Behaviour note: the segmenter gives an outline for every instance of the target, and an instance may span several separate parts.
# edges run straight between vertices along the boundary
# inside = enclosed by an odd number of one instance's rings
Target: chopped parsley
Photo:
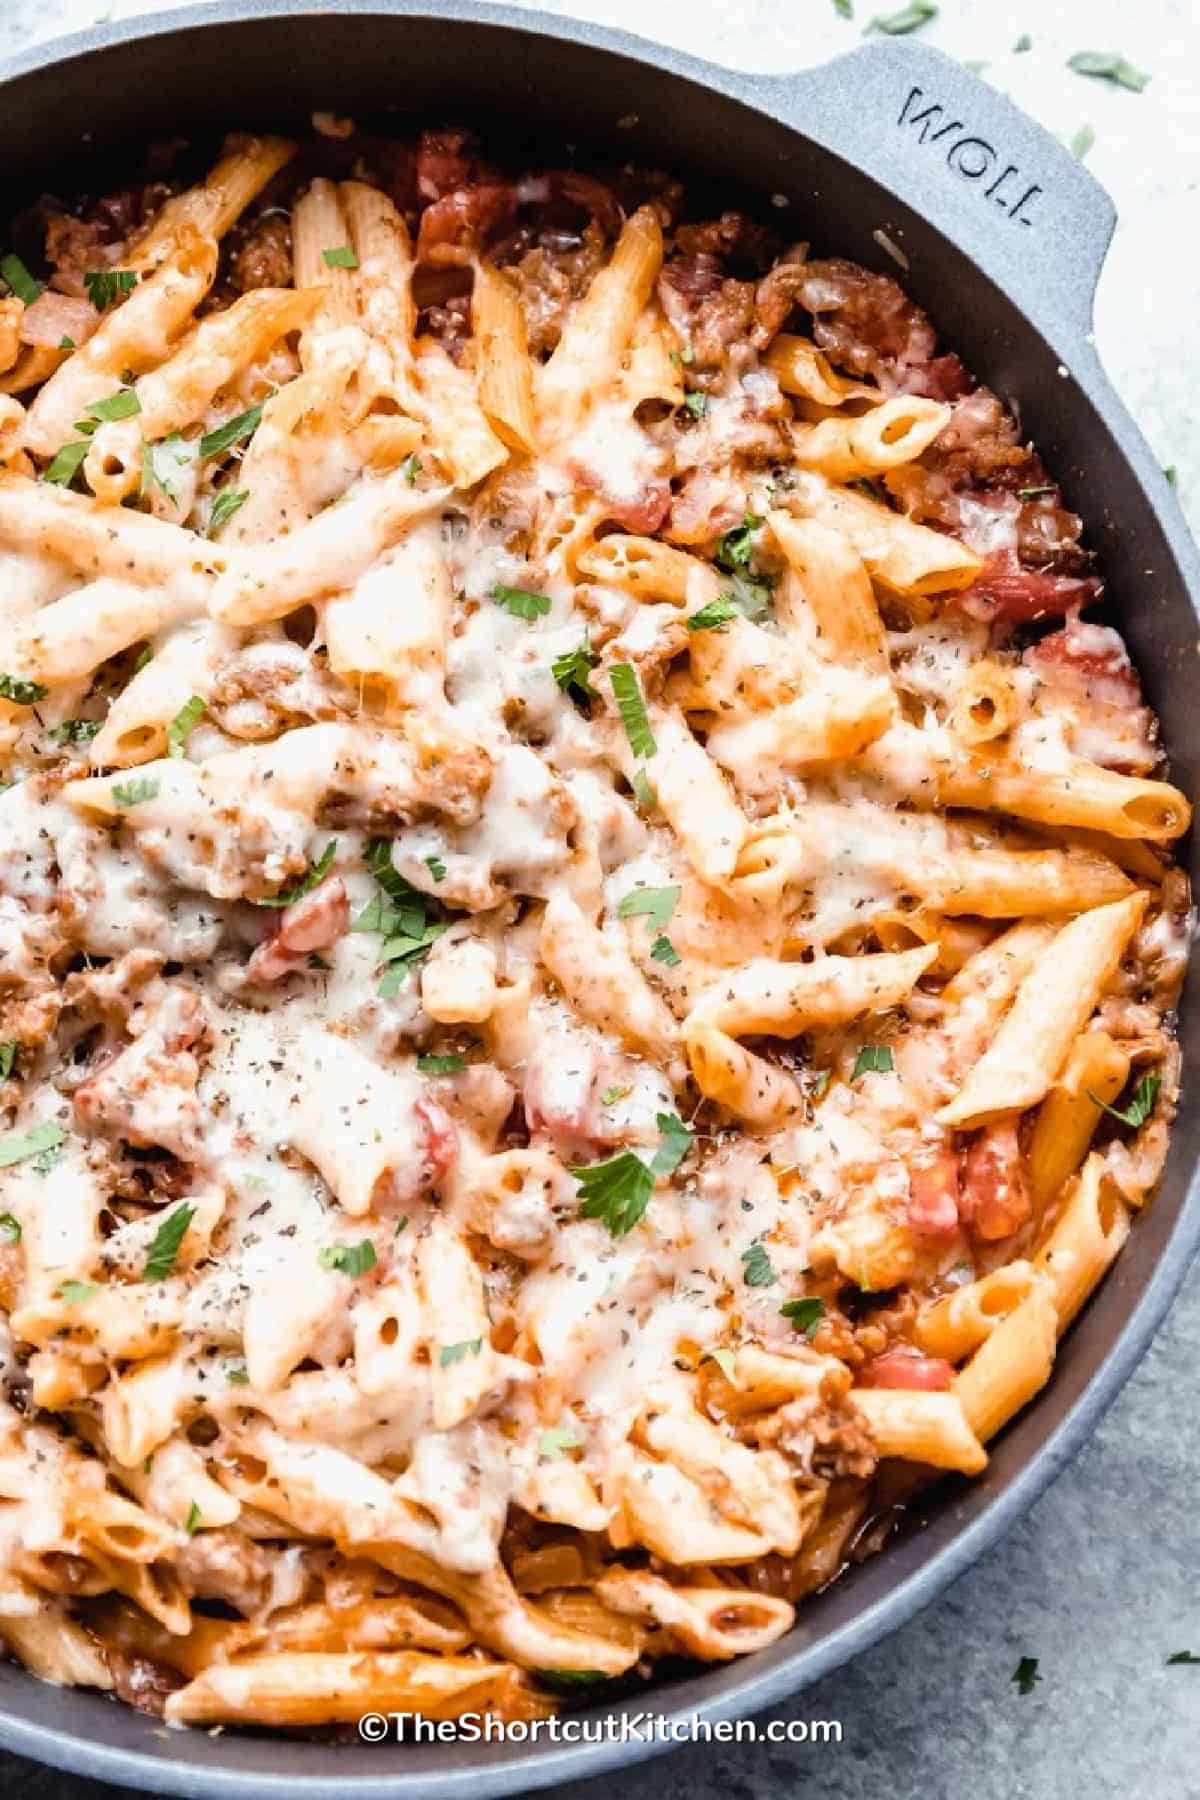
[[[53,742],[61,744],[78,744],[91,742],[101,729],[101,721],[78,718],[71,718],[52,728],[48,735]]]
[[[69,335],[65,335],[59,340],[58,349],[68,352],[74,351],[77,347],[75,342]]]
[[[46,698],[50,689],[35,681],[18,677],[5,673],[0,673],[0,697],[22,706],[29,706]]]
[[[377,1265],[377,1256],[374,1243],[368,1238],[355,1245],[337,1244],[324,1246],[318,1253],[318,1262],[323,1269],[343,1274],[351,1278],[358,1278]]]
[[[551,600],[545,595],[520,588],[506,586],[496,583],[489,591],[489,597],[498,603],[512,616],[530,623],[548,614],[551,609]]]
[[[618,905],[617,916],[622,919],[646,916],[653,931],[661,931],[670,922],[681,894],[681,888],[677,885],[661,887],[640,887],[632,890],[622,898]]]
[[[200,1526],[202,1515],[198,1504],[193,1500],[190,1505],[185,1524],[185,1530],[188,1536],[193,1535]]]
[[[216,493],[210,510],[206,535],[211,540],[226,522],[237,513],[250,497],[249,490],[226,486]]]
[[[560,1459],[570,1450],[582,1448],[581,1440],[568,1428],[550,1428],[541,1432],[539,1438],[539,1456],[550,1459]]]
[[[465,1359],[468,1355],[475,1356],[479,1354],[482,1348],[483,1340],[481,1336],[471,1340],[465,1340],[440,1347],[439,1363],[442,1368],[451,1366]]]
[[[833,0],[834,9],[838,16],[848,20],[853,18],[853,0]]]
[[[20,257],[13,252],[0,259],[0,276],[17,299],[30,307],[42,293],[42,284],[36,281]]]
[[[566,1687],[591,1685],[608,1681],[610,1677],[602,1671],[585,1669],[548,1668],[533,1670],[537,1678],[551,1685]]]
[[[227,1369],[225,1377],[227,1384],[233,1386],[247,1386],[251,1383],[248,1371],[242,1366]]]
[[[1011,1677],[1021,1695],[1025,1696],[1032,1693],[1036,1684],[1042,1679],[1039,1673],[1039,1659],[1023,1655]]]
[[[20,1223],[11,1212],[6,1211],[0,1214],[0,1236],[9,1243],[13,1244],[20,1243],[22,1236],[22,1228]]]
[[[1118,1121],[1134,1129],[1139,1129],[1153,1112],[1161,1086],[1161,1076],[1147,1073],[1138,1083],[1126,1107],[1119,1108],[1104,1102],[1088,1089],[1088,1096],[1093,1102]]]
[[[386,967],[377,991],[381,997],[391,997],[400,991],[413,967],[423,960],[435,940],[449,928],[444,922],[427,918],[430,901],[399,874],[393,865],[390,840],[382,836],[368,840],[364,859],[381,890],[354,920],[352,931],[379,933],[384,939],[380,960]]]
[[[742,525],[729,531],[720,539],[715,559],[718,567],[731,577],[733,591],[727,596],[746,617],[753,619],[761,617],[770,605],[773,582],[769,577],[753,569],[756,534],[763,524],[763,519],[747,510],[744,514]]]
[[[627,1097],[633,1090],[628,1087],[611,1086],[603,1091],[600,1095],[600,1103],[605,1106],[610,1106]]]
[[[1049,494],[1053,494],[1056,490],[1056,484],[1048,483],[1017,489],[1018,498],[1025,500]]]
[[[62,446],[43,473],[41,479],[50,485],[70,486],[85,459],[90,446],[85,438],[66,443]]]
[[[353,249],[348,246],[338,246],[325,249],[322,253],[323,260],[328,267],[350,270],[357,270],[359,266],[358,259]]]
[[[910,34],[937,17],[940,8],[930,0],[913,0],[910,4],[893,14],[877,16],[871,20],[865,29],[866,34],[878,32],[893,36]]]
[[[416,453],[411,453],[400,466],[400,470],[406,482],[410,487],[415,485],[418,476],[422,471],[423,465]]]
[[[580,645],[555,659],[551,665],[554,678],[560,689],[575,701],[586,704],[596,697],[588,678],[598,659],[591,650],[586,635]]]
[[[832,1072],[827,1069],[817,1071],[808,1088],[808,1096],[813,1100],[819,1100],[825,1093],[832,1078]]]
[[[655,939],[651,947],[651,958],[669,967],[676,967],[680,965],[681,959],[669,937],[661,932]]]
[[[735,1379],[735,1361],[733,1351],[727,1347],[715,1347],[702,1350],[700,1362],[710,1361],[718,1367],[725,1379],[732,1384]]]
[[[99,1291],[97,1284],[73,1279],[62,1281],[56,1292],[58,1297],[69,1305],[82,1303]]]
[[[14,1041],[0,1042],[0,1080],[7,1080],[14,1068],[18,1051],[18,1044]]]
[[[707,414],[709,406],[709,398],[707,394],[697,390],[687,392],[684,398],[683,405],[695,420],[702,420]]]
[[[126,809],[154,799],[159,794],[160,782],[153,778],[142,778],[114,784],[111,791],[113,801],[120,809]]]
[[[419,1072],[432,1075],[451,1075],[463,1072],[468,1066],[462,1055],[449,1054],[447,1055],[422,1055],[417,1058],[417,1068]]]
[[[1013,45],[1013,54],[1021,54],[1029,52],[1032,48],[1033,39],[1029,33],[1022,33]]]
[[[222,454],[253,434],[262,419],[263,406],[259,404],[248,409],[200,438],[199,453],[201,460],[208,460]]]
[[[10,1167],[32,1158],[56,1151],[65,1142],[67,1133],[55,1122],[46,1122],[35,1126],[23,1133],[12,1133],[0,1138],[0,1168]]]
[[[446,878],[447,867],[444,861],[436,855],[429,855],[423,859],[434,881],[439,883]]]
[[[181,473],[197,459],[197,443],[193,440],[187,440],[177,432],[156,443],[143,440],[142,449],[140,492],[143,499],[148,497],[156,486],[173,502],[178,502],[180,496],[178,484]]]
[[[677,1116],[659,1113],[655,1118],[660,1134],[660,1146],[648,1163],[629,1149],[596,1164],[570,1167],[579,1185],[581,1217],[602,1219],[613,1237],[625,1236],[643,1218],[657,1178],[672,1174],[690,1151],[694,1135]]]
[[[610,683],[630,748],[635,756],[645,759],[656,755],[657,745],[652,732],[637,675],[632,666],[627,663],[614,663],[609,670]]]
[[[1072,155],[1078,160],[1082,161],[1095,144],[1096,136],[1094,129],[1090,124],[1085,123],[1076,132],[1070,142],[1069,147]]]
[[[1188,1650],[1184,1650],[1173,1653],[1166,1658],[1166,1666],[1179,1665],[1200,1666],[1200,1656]]]
[[[83,280],[89,299],[96,310],[102,313],[114,304],[119,298],[129,294],[137,284],[139,278],[137,272],[130,270],[101,270],[84,272]]]
[[[778,1277],[765,1246],[760,1241],[756,1241],[741,1253],[744,1284],[750,1287],[766,1287],[774,1284]]]
[[[1088,77],[1104,79],[1135,92],[1141,93],[1150,82],[1151,76],[1135,67],[1123,56],[1115,52],[1082,51],[1072,55],[1068,60],[1067,66],[1075,72]]]
[[[722,595],[701,607],[686,619],[687,629],[692,632],[720,629],[736,617],[740,616],[740,609],[732,595]]]
[[[176,1208],[159,1226],[149,1248],[143,1272],[143,1281],[154,1282],[165,1280],[172,1272],[179,1250],[196,1211],[196,1206],[185,1202]]]
[[[257,900],[258,905],[275,908],[288,907],[314,889],[324,877],[334,861],[338,846],[338,840],[330,839],[316,862],[311,864],[305,874],[289,889],[277,895]]]
[[[826,1310],[825,1302],[821,1298],[812,1297],[798,1299],[786,1302],[780,1306],[780,1313],[790,1320],[795,1329],[803,1331],[809,1342],[813,1339]]]
[[[886,1073],[894,1071],[894,1059],[890,1046],[867,1043],[860,1047],[855,1062],[851,1077],[852,1082],[857,1081],[863,1074],[871,1072]]]
[[[630,779],[630,783],[637,805],[645,812],[653,811],[657,804],[657,794],[645,770],[639,767],[633,773]]]
[[[118,422],[140,414],[141,408],[137,394],[131,386],[122,386],[111,395],[86,407],[86,419],[76,422],[75,429],[87,435],[94,433],[95,424],[88,430],[88,420],[98,423]]]
[[[175,716],[169,725],[167,734],[168,754],[174,758],[182,758],[185,753],[186,741],[207,710],[205,699],[197,695],[192,695]]]

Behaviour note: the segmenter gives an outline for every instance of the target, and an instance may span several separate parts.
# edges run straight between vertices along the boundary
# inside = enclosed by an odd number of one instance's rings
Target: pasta
[[[1172,1025],[1191,915],[1169,848],[1189,822],[1117,632],[1081,619],[1100,586],[1052,475],[890,279],[783,247],[742,215],[682,224],[661,180],[500,169],[465,132],[429,130],[399,154],[365,135],[346,153],[239,135],[194,188],[171,179],[96,223],[86,204],[46,240],[47,300],[0,297],[0,1365],[0,1642],[40,1678],[112,1691],[181,1725],[334,1726],[373,1711],[542,1719],[572,1686],[640,1677],[665,1655],[721,1661],[769,1646],[792,1626],[798,1598],[834,1576],[876,1495],[987,1467],[989,1443],[1051,1377],[1058,1340],[1118,1254],[1161,1166],[1179,1083]],[[39,315],[67,305],[79,337],[51,336]]]

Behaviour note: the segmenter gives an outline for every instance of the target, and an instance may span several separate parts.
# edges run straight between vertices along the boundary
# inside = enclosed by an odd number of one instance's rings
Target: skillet
[[[957,64],[911,41],[876,42],[801,75],[738,74],[591,24],[462,0],[215,0],[210,4],[92,29],[0,63],[0,156],[8,215],[46,189],[99,188],[97,165],[146,139],[222,128],[285,129],[316,109],[388,115],[397,134],[416,116],[554,144],[660,165],[688,180],[692,200],[741,201],[828,254],[896,274],[972,371],[1009,401],[1078,512],[1107,573],[1109,599],[1160,719],[1175,781],[1190,794],[1200,785],[1200,739],[1189,729],[1200,614],[1200,563],[1171,488],[1104,376],[1090,339],[1093,294],[1116,218],[1108,196],[1056,140]],[[907,1621],[1003,1534],[1077,1453],[1145,1351],[1200,1243],[1200,1114],[1187,1103],[1187,1068],[1200,1054],[1200,1009],[1194,992],[1181,1011],[1186,1092],[1160,1193],[1060,1351],[1051,1385],[996,1443],[984,1477],[938,1488],[886,1550],[807,1603],[792,1633],[766,1651],[728,1666],[685,1672],[601,1709],[617,1721],[652,1712],[738,1720],[786,1699]],[[332,1744],[263,1733],[183,1734],[95,1694],[52,1688],[0,1662],[0,1745],[78,1774],[165,1793],[238,1800],[325,1796],[335,1785],[357,1800],[480,1800],[617,1769],[667,1746],[649,1736],[576,1744]]]

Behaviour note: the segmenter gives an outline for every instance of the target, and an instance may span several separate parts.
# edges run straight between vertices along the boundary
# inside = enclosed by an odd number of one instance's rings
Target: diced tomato
[[[956,1372],[953,1365],[944,1359],[929,1357],[911,1345],[898,1344],[868,1362],[859,1374],[858,1386],[923,1391],[943,1391],[951,1386]]]
[[[274,931],[252,954],[247,965],[247,978],[258,983],[271,983],[300,967],[309,953],[331,947],[349,928],[349,900],[341,877],[331,877],[281,912]]]
[[[957,605],[970,616],[985,621],[1016,625],[1042,618],[1061,617],[1094,603],[1102,588],[1097,578],[1061,575],[1022,567],[1011,550],[1005,549],[992,553],[975,582],[958,594]]]
[[[966,1155],[960,1213],[976,1237],[991,1241],[1007,1238],[1029,1218],[1032,1208],[1028,1178],[1014,1121],[1001,1121],[983,1129],[969,1146]]]
[[[908,1222],[913,1231],[927,1237],[945,1239],[954,1237],[959,1229],[960,1161],[957,1153],[949,1149],[944,1149],[933,1156],[915,1163],[909,1170],[910,1196],[908,1210]]]

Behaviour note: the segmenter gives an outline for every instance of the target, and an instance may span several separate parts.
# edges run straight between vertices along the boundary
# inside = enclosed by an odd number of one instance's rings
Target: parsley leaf
[[[365,1239],[354,1245],[337,1244],[324,1246],[318,1253],[318,1261],[321,1267],[328,1271],[341,1273],[351,1278],[357,1278],[376,1266],[377,1256],[374,1244],[370,1239]]]
[[[171,721],[167,731],[168,753],[173,758],[184,757],[186,740],[207,710],[205,699],[197,695],[192,695]]]
[[[1187,1665],[1200,1666],[1200,1656],[1188,1650],[1184,1650],[1173,1653],[1166,1658],[1166,1666],[1179,1665]]]
[[[1142,92],[1152,79],[1150,75],[1137,69],[1117,52],[1080,51],[1068,59],[1067,66],[1075,72],[1085,76],[1109,80],[1116,84],[1138,93]]]
[[[0,1234],[9,1244],[16,1244],[20,1242],[22,1237],[22,1228],[20,1223],[12,1213],[6,1211],[0,1214]]]
[[[42,284],[36,281],[20,257],[13,252],[0,259],[0,276],[14,295],[27,306],[32,305],[38,298],[42,291]]]
[[[55,1295],[69,1305],[82,1303],[99,1291],[97,1284],[73,1279],[62,1281]]]
[[[1069,148],[1073,156],[1078,160],[1082,161],[1094,145],[1096,140],[1096,135],[1093,127],[1086,122],[1076,132],[1070,141]]]
[[[657,804],[657,794],[644,769],[638,768],[633,773],[630,779],[631,787],[638,807],[645,812],[653,811]]]
[[[462,1055],[449,1054],[447,1055],[423,1055],[418,1057],[416,1066],[420,1073],[435,1075],[450,1075],[463,1072],[468,1066]]]
[[[732,595],[723,595],[704,605],[686,619],[687,629],[691,632],[720,629],[734,618],[740,616],[740,609]]]
[[[0,1080],[7,1080],[11,1074],[15,1064],[18,1051],[18,1043],[11,1041],[0,1042]]]
[[[587,703],[596,697],[588,678],[598,659],[591,651],[586,635],[581,644],[552,661],[552,672],[555,680],[560,689],[574,699]]]
[[[1029,52],[1032,48],[1033,39],[1029,33],[1022,33],[1015,42],[1013,46],[1013,54],[1021,54]]]
[[[89,299],[98,312],[104,312],[121,297],[130,293],[136,285],[139,278],[137,272],[130,270],[101,270],[84,272],[83,280]]]
[[[140,414],[141,408],[139,398],[131,386],[122,386],[111,395],[86,407],[86,419],[76,422],[75,429],[89,436],[94,432],[95,424],[88,431],[88,420],[98,423],[117,422]]]
[[[198,1504],[193,1500],[190,1505],[185,1524],[185,1530],[188,1536],[193,1535],[200,1526],[202,1515]]]
[[[891,1048],[885,1045],[865,1044],[858,1051],[850,1081],[855,1082],[864,1074],[870,1072],[892,1072],[894,1068],[894,1061]]]
[[[570,1167],[579,1185],[581,1217],[602,1219],[613,1237],[623,1237],[642,1219],[652,1195],[656,1179],[674,1172],[691,1147],[693,1135],[675,1115],[657,1114],[656,1120],[661,1136],[659,1148],[648,1164],[632,1151],[627,1150],[596,1164]]]
[[[912,4],[891,15],[874,17],[866,27],[866,33],[879,32],[889,35],[906,35],[919,29],[938,15],[939,8],[929,0],[912,0]]]
[[[287,907],[314,889],[325,876],[333,862],[338,848],[338,840],[332,838],[326,845],[319,858],[291,888],[277,895],[256,900],[256,904],[267,907],[278,908]]]
[[[1018,498],[1024,500],[1055,493],[1057,487],[1052,483],[1037,485],[1017,489]]]
[[[200,440],[199,453],[201,460],[208,460],[221,454],[252,435],[262,418],[263,407],[260,403],[237,415],[212,431],[203,435]]]
[[[550,1428],[541,1432],[539,1438],[539,1456],[550,1459],[560,1459],[569,1450],[582,1448],[581,1440],[568,1428]]]
[[[496,601],[512,616],[530,623],[550,612],[552,602],[547,596],[525,589],[494,584],[489,591],[489,597]]]
[[[418,476],[422,471],[423,467],[421,460],[415,453],[411,453],[399,467],[408,486],[414,486]]]
[[[210,510],[206,535],[211,540],[226,522],[237,513],[250,497],[250,490],[225,486],[216,493]]]
[[[165,1280],[171,1273],[179,1250],[196,1211],[195,1205],[183,1202],[159,1226],[151,1243],[143,1272],[143,1281],[154,1282]]]
[[[111,790],[113,801],[120,809],[126,809],[155,798],[159,792],[160,784],[158,780],[153,778],[142,778],[114,784]]]
[[[359,267],[358,259],[353,249],[348,246],[338,246],[325,249],[322,253],[323,260],[328,267],[355,270]]]
[[[757,1241],[740,1254],[743,1267],[743,1278],[745,1285],[752,1287],[766,1287],[774,1284],[778,1277],[765,1246],[761,1242]]]
[[[471,1340],[466,1340],[441,1347],[439,1353],[439,1363],[441,1367],[448,1367],[464,1359],[469,1355],[474,1356],[480,1353],[483,1341],[482,1336]]]
[[[603,1091],[600,1095],[600,1103],[605,1106],[610,1106],[627,1097],[632,1091],[630,1087],[611,1086]]]
[[[610,1677],[601,1671],[584,1669],[547,1668],[533,1670],[537,1678],[551,1685],[557,1685],[565,1687],[588,1685],[609,1681]]]
[[[0,673],[0,697],[19,705],[28,706],[46,698],[50,689],[35,681],[16,677],[6,673]]]
[[[826,1309],[825,1301],[814,1297],[798,1299],[786,1302],[780,1306],[780,1313],[791,1321],[795,1329],[803,1331],[809,1341],[813,1340]]]
[[[228,1385],[237,1386],[247,1386],[250,1382],[248,1371],[243,1367],[234,1367],[226,1370],[225,1378]]]
[[[197,446],[195,441],[186,439],[178,432],[156,443],[143,440],[142,449],[140,493],[146,499],[156,485],[172,502],[179,502],[178,483],[181,473],[197,459]]]
[[[617,916],[622,919],[646,915],[653,930],[663,930],[672,918],[681,893],[680,886],[674,885],[657,888],[643,887],[635,888],[620,900],[617,910]]]
[[[833,0],[834,9],[839,16],[848,20],[853,18],[853,5],[852,0]]]
[[[436,882],[440,882],[446,878],[447,867],[444,861],[437,855],[429,855],[423,859],[430,872],[432,879]]]
[[[1027,1656],[1022,1656],[1010,1679],[1018,1686],[1018,1692],[1023,1696],[1032,1693],[1036,1684],[1042,1679],[1038,1671],[1039,1659]]]
[[[1161,1076],[1147,1073],[1138,1083],[1127,1106],[1121,1109],[1105,1103],[1088,1090],[1088,1096],[1094,1103],[1120,1122],[1135,1129],[1140,1128],[1153,1111],[1161,1086]]]
[[[61,744],[77,744],[90,742],[100,732],[102,721],[71,717],[53,728],[48,735],[53,742]]]
[[[734,1385],[735,1380],[735,1361],[733,1351],[727,1347],[712,1347],[701,1352],[700,1362],[710,1361],[718,1367],[726,1380]]]
[[[697,390],[686,393],[683,403],[686,410],[697,420],[703,419],[707,415],[709,404],[709,396],[705,393]]]
[[[682,960],[670,939],[666,934],[660,934],[655,938],[651,948],[651,958],[669,967],[678,967]]]
[[[85,438],[63,444],[40,478],[47,484],[69,486],[74,479],[87,455],[89,444]]]
[[[35,1126],[23,1133],[12,1133],[0,1138],[0,1168],[7,1168],[44,1153],[56,1150],[65,1142],[67,1133],[55,1122],[46,1122]]]
[[[634,755],[644,759],[655,755],[658,748],[651,729],[637,674],[632,666],[626,663],[614,663],[609,670],[610,683],[629,745]]]
[[[742,525],[727,532],[721,537],[716,554],[717,566],[729,571],[750,569],[754,549],[754,535],[764,522],[762,518],[747,510],[744,514]]]

